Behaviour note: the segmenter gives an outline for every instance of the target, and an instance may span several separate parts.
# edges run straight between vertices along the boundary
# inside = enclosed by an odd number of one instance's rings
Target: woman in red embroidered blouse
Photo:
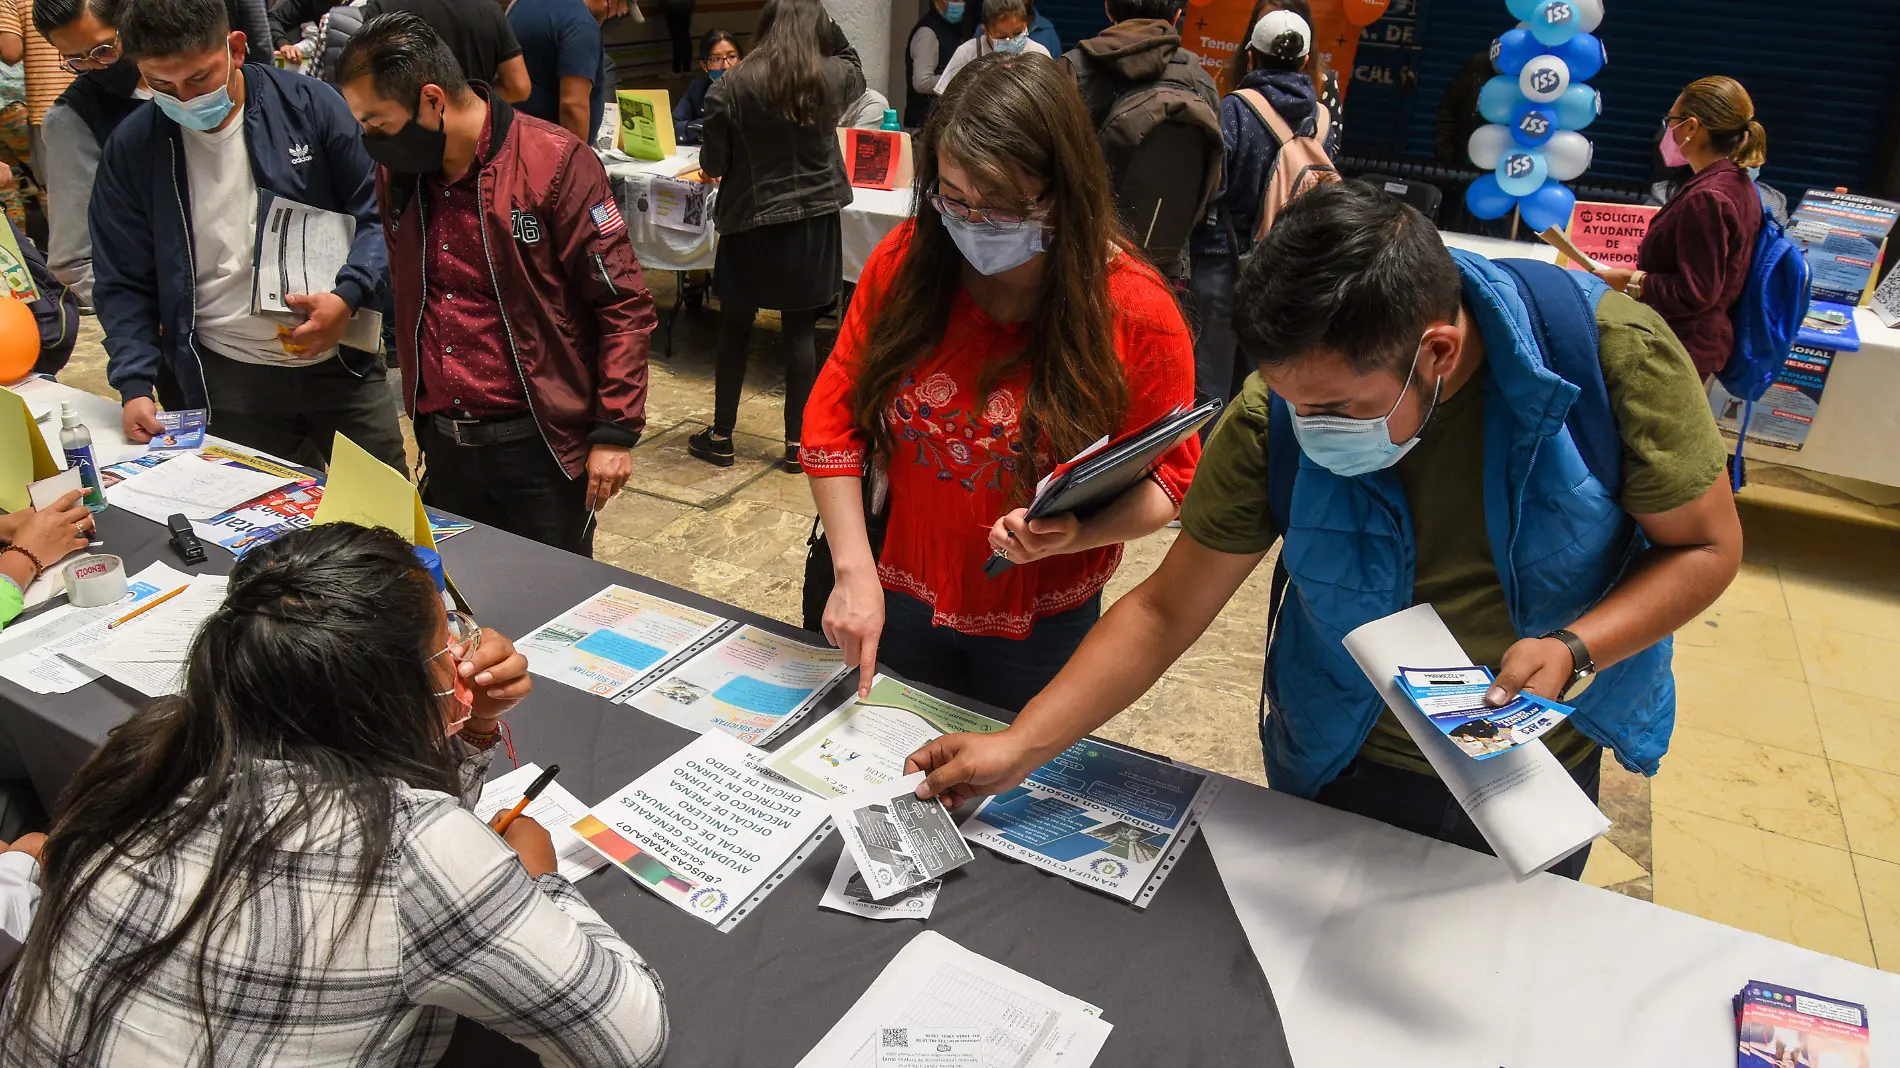
[[[1097,139],[1071,77],[1040,55],[998,55],[974,62],[934,108],[917,151],[918,218],[888,236],[868,261],[835,347],[805,411],[802,456],[830,543],[837,578],[823,616],[824,632],[862,669],[860,687],[867,690],[879,659],[899,674],[1007,708],[1021,708],[1063,665],[1100,613],[1100,592],[1121,560],[1121,542],[1149,534],[1174,518],[1199,456],[1194,438],[1166,454],[1156,471],[1111,506],[1082,520],[1070,514],[1026,524],[1025,507],[1043,474],[1103,436],[1120,436],[1193,402],[1193,342],[1167,283],[1133,253],[1118,227]],[[862,477],[868,457],[888,479],[888,525],[880,551],[873,553],[864,516]],[[1017,564],[992,580],[982,570],[994,553]]]

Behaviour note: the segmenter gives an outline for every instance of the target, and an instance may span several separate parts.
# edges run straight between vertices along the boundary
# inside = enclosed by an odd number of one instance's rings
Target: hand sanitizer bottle
[[[68,467],[77,468],[81,473],[82,482],[87,491],[82,502],[95,514],[105,511],[109,506],[103,490],[94,455],[90,431],[80,420],[71,402],[62,402],[60,440]]]

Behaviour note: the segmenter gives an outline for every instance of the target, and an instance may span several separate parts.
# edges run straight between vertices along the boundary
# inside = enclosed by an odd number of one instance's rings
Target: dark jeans
[[[1019,711],[1051,681],[1082,642],[1102,612],[1099,593],[1080,606],[1039,620],[1025,639],[966,635],[950,628],[931,625],[931,607],[916,598],[887,590],[885,597],[886,618],[878,650],[880,662],[907,679],[960,694],[1005,710]]]
[[[692,2],[680,3],[675,1],[664,8],[664,19],[672,46],[672,70],[676,73],[690,72],[694,54],[692,27],[695,6]]]
[[[1195,343],[1195,386],[1200,397],[1228,401],[1238,394],[1252,367],[1240,357],[1233,325],[1234,293],[1238,275],[1238,259],[1230,255],[1207,254],[1195,257],[1190,281],[1191,303],[1198,327]],[[1215,424],[1211,421],[1200,431],[1204,442]]]
[[[303,368],[249,364],[207,353],[202,363],[209,400],[209,431],[214,434],[310,467],[327,467],[335,434],[342,433],[385,464],[407,473],[407,464],[395,404],[388,386],[386,369],[376,365],[362,378],[354,374],[336,357]]]
[[[1322,804],[1375,819],[1405,830],[1487,854],[1496,855],[1441,779],[1361,759],[1355,759],[1340,776],[1321,789],[1315,800]],[[1569,773],[1593,803],[1598,801],[1601,782],[1601,751]],[[1571,880],[1581,879],[1591,849],[1587,846],[1548,869],[1552,873]]]
[[[714,430],[729,435],[736,424],[737,412],[743,391],[751,329],[759,309],[726,299],[722,304],[715,368],[715,405]],[[800,442],[804,408],[815,381],[818,366],[815,331],[817,320],[824,308],[780,311],[787,348],[784,417],[786,443]]]
[[[587,478],[570,479],[539,435],[500,444],[462,446],[436,428],[433,418],[422,416],[416,422],[416,435],[423,454],[422,498],[426,504],[582,556],[592,556],[594,522],[586,507]]]

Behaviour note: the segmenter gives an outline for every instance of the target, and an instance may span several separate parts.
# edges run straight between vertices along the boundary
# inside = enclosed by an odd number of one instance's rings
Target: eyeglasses
[[[1015,212],[985,207],[979,208],[942,194],[937,187],[926,193],[926,200],[940,215],[966,222],[984,224],[1006,231],[1019,229],[1040,215],[1038,206],[1045,197],[1039,196],[1030,202],[1027,210]]]
[[[60,67],[69,73],[77,74],[87,70],[101,69],[117,62],[122,52],[121,42],[116,38],[112,41],[95,46],[83,55],[69,55],[61,57]]]
[[[1663,129],[1666,130],[1682,122],[1695,118],[1695,116],[1670,114],[1664,117],[1661,123]]]
[[[730,69],[738,64],[741,57],[737,55],[715,56],[705,60],[704,65],[709,69]]]
[[[472,705],[473,694],[468,682],[461,677],[460,665],[471,658],[479,647],[482,632],[480,626],[472,616],[458,611],[448,611],[447,619],[448,644],[428,659],[433,660],[446,654],[449,658],[453,684],[449,689],[433,692],[436,697],[456,697],[458,704]]]

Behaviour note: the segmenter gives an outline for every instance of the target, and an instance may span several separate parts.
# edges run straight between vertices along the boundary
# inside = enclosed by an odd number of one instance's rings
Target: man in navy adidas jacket
[[[104,149],[91,202],[96,306],[106,337],[109,382],[122,394],[126,435],[143,442],[157,429],[154,383],[173,379],[183,408],[207,407],[213,433],[299,462],[324,464],[338,431],[399,470],[404,466],[403,448],[382,362],[376,353],[339,345],[355,311],[386,306],[387,257],[374,189],[374,170],[350,111],[334,89],[314,79],[245,62],[246,34],[231,30],[222,0],[140,0],[122,10],[118,27],[122,44],[138,65],[155,98],[123,121]],[[296,314],[275,315],[253,311],[260,214],[273,195],[356,219],[348,262],[326,291],[285,295]]]

